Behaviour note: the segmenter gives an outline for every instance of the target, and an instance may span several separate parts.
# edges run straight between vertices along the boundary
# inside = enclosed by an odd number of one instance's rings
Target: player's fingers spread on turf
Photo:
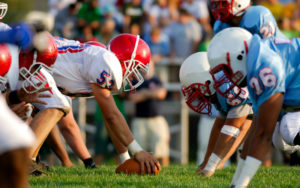
[[[151,167],[149,161],[145,161],[146,166],[147,170],[147,173],[150,174],[151,174]]]
[[[151,174],[155,174],[155,165],[156,167],[155,161],[150,161],[151,169],[152,173],[151,171]]]
[[[140,162],[141,172],[141,174],[144,174],[145,172],[144,166],[144,162]]]
[[[155,164],[156,166],[159,171],[161,170],[161,168],[160,164],[156,159]]]

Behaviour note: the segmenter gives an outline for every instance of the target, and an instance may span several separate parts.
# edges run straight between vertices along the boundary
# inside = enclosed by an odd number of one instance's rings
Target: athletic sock
[[[83,162],[85,166],[85,168],[96,168],[96,165],[93,159],[92,158],[88,158],[84,160],[83,161]]]

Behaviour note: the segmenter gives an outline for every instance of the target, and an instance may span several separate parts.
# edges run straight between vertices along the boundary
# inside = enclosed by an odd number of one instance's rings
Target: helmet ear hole
[[[240,62],[241,61],[243,60],[243,56],[242,55],[238,55],[237,58]]]

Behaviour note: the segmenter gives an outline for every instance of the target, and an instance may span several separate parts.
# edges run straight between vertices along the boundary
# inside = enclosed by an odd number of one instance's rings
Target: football
[[[140,163],[135,159],[133,158],[126,160],[123,164],[119,165],[116,170],[116,173],[135,174],[142,174],[141,169]],[[155,169],[155,173],[151,175],[157,175],[160,171],[156,166]],[[146,167],[146,165],[144,168],[145,171]],[[158,164],[160,165],[159,162]]]

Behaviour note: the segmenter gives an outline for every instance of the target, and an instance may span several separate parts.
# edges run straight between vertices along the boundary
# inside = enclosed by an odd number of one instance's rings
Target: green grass
[[[213,177],[209,178],[199,177],[195,172],[197,167],[194,165],[183,166],[177,165],[173,165],[163,168],[161,172],[156,176],[142,175],[144,176],[133,175],[115,174],[116,165],[103,165],[94,170],[92,169],[86,169],[82,166],[77,166],[72,168],[56,167],[51,167],[51,171],[46,172],[49,175],[42,177],[30,177],[30,187],[52,187],[50,188],[59,187],[143,187],[147,188],[152,187],[218,187],[229,187],[235,168],[234,166],[217,171]],[[300,187],[300,167],[273,166],[269,168],[260,168],[258,172],[251,182],[250,187],[285,187],[283,188],[292,187],[290,188]]]

